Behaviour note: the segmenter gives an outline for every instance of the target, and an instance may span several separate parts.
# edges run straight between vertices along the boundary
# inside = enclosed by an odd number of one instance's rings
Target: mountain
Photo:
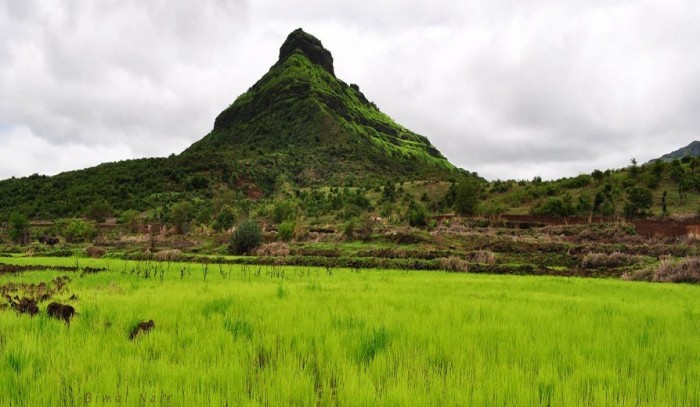
[[[207,156],[213,151],[224,154],[228,160],[239,162],[237,171],[247,171],[243,164],[249,168],[274,167],[276,172],[302,185],[325,183],[339,184],[350,178],[355,180],[444,178],[457,171],[426,138],[410,131],[392,120],[368,100],[357,85],[347,84],[335,76],[332,55],[318,39],[299,29],[290,34],[280,49],[279,59],[262,78],[217,117],[212,132],[186,150],[182,156]]]
[[[376,186],[386,182],[423,179],[445,180],[468,174],[452,165],[427,139],[396,123],[368,100],[357,85],[347,84],[336,77],[331,54],[318,39],[299,29],[291,33],[281,47],[278,60],[261,79],[219,114],[210,133],[180,154],[164,158],[141,159],[102,164],[92,168],[62,173],[52,177],[37,175],[0,181],[0,219],[6,218],[13,211],[20,211],[32,218],[53,218],[83,215],[92,203],[105,201],[116,210],[162,208],[179,201],[196,199],[209,200],[222,196],[254,199],[271,194],[281,185],[305,186]]]
[[[656,160],[668,161],[672,161],[676,159],[681,159],[687,156],[696,157],[700,157],[700,141],[694,141],[687,146],[672,152],[664,155]],[[655,159],[651,161],[656,161]]]

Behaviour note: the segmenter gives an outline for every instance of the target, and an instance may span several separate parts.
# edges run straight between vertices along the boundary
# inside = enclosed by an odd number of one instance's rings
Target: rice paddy
[[[617,280],[552,277],[475,275],[459,273],[164,263],[150,264],[104,259],[79,259],[80,267],[108,268],[102,272],[83,274],[49,270],[0,275],[0,284],[19,281],[36,283],[67,274],[72,280],[53,300],[73,305],[78,313],[69,324],[47,316],[45,301],[35,317],[0,309],[0,406],[166,405],[170,406],[307,405],[475,405],[486,406],[559,405],[700,406],[700,286],[638,283]],[[76,266],[76,258],[6,258],[2,263]],[[152,320],[156,327],[130,341],[129,334],[137,323]]]

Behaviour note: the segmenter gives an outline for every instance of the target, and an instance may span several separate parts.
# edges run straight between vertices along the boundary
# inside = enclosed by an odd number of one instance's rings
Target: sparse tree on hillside
[[[187,233],[189,230],[190,223],[194,218],[193,214],[194,210],[193,204],[187,201],[175,203],[170,209],[169,216],[170,220],[176,229],[177,233],[182,234]]]
[[[472,215],[476,214],[479,204],[480,186],[477,181],[471,178],[461,180],[456,188],[455,195],[454,209],[456,213],[462,216]]]
[[[262,240],[262,230],[256,221],[252,219],[247,219],[240,223],[231,237],[229,249],[233,254],[244,254],[250,252],[261,244]]]
[[[106,221],[106,219],[112,216],[114,212],[110,204],[105,200],[99,200],[92,203],[88,208],[86,212],[86,217],[98,223],[102,223]]]
[[[645,187],[636,186],[630,189],[627,193],[627,202],[624,209],[625,217],[630,218],[640,217],[646,215],[648,210],[653,206],[653,195],[651,190]]]
[[[29,235],[28,231],[29,223],[27,217],[23,214],[16,212],[11,214],[8,221],[9,229],[8,233],[11,240],[16,243],[23,244],[27,244],[29,241]]]
[[[218,231],[224,231],[229,229],[233,227],[236,218],[234,210],[229,206],[225,205],[217,215],[216,220],[214,225],[214,229]]]

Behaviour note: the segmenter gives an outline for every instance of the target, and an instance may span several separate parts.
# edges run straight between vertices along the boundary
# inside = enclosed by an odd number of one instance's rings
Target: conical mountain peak
[[[357,85],[346,83],[335,76],[332,55],[317,38],[299,29],[290,33],[280,49],[279,60],[248,90],[217,116],[212,132],[186,150],[182,156],[195,161],[207,161],[218,155],[239,167],[237,175],[243,179],[260,181],[264,178],[267,186],[280,175],[301,185],[342,184],[348,179],[360,180],[395,179],[449,179],[457,170],[426,138],[410,131],[383,113],[361,93]]]
[[[302,53],[312,62],[322,67],[327,71],[334,76],[333,58],[330,52],[324,48],[320,40],[299,28],[291,33],[290,33],[280,49],[279,59],[278,63],[283,63],[289,56],[298,51]]]

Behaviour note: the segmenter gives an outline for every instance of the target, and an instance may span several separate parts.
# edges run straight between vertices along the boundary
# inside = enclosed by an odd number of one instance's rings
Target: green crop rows
[[[60,275],[69,275],[71,283],[52,300],[73,304],[78,314],[69,325],[46,316],[44,301],[37,316],[18,314],[11,309],[0,310],[0,406],[119,405],[321,405],[599,405],[700,406],[700,287],[591,279],[479,275],[424,272],[249,266],[155,263],[80,259],[79,267],[108,267],[107,271],[88,275],[52,270],[0,275],[0,283],[49,281]],[[5,263],[75,266],[76,259],[4,258]],[[153,319],[156,329],[131,341],[128,336],[136,322]]]

